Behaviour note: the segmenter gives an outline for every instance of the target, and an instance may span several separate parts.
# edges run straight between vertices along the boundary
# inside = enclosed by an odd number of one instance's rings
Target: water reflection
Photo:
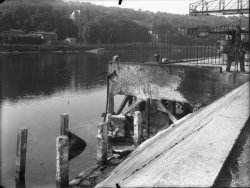
[[[1,88],[1,100],[10,99],[8,100],[15,101],[21,98],[32,98],[36,96],[46,96],[62,90],[77,90],[93,88],[97,88],[105,84],[104,79],[104,73],[107,69],[102,56],[98,56],[90,54],[77,54],[23,54],[1,55],[0,64]]]
[[[1,114],[1,125],[0,130],[1,138],[1,152],[0,156],[1,164],[0,183],[5,187],[15,187],[15,169],[16,139],[17,129],[21,127],[27,127],[29,131],[27,148],[25,186],[30,187],[40,186],[51,187],[55,187],[55,174],[56,144],[55,140],[60,131],[60,114],[69,113],[69,126],[73,133],[85,140],[87,144],[85,150],[78,156],[70,161],[70,178],[77,176],[79,172],[96,164],[96,124],[103,119],[99,116],[104,112],[106,91],[105,80],[105,73],[107,70],[107,66],[102,56],[98,56],[91,54],[78,53],[70,54],[54,54],[50,53],[42,54],[29,54],[0,54],[0,78],[1,98],[0,102]]]

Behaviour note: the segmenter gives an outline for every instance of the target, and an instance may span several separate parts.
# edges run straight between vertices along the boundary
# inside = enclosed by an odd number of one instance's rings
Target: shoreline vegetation
[[[100,51],[97,49],[101,49],[100,52],[102,52],[104,48],[96,45],[73,46],[55,45],[34,45],[16,44],[4,44],[0,45],[0,53],[16,53],[35,52],[84,52],[97,53]]]
[[[238,17],[230,17],[202,16],[196,17],[188,15],[180,15],[161,12],[154,13],[149,11],[137,11],[130,9],[124,9],[116,7],[107,7],[81,2],[66,2],[59,0],[46,0],[42,1],[34,0],[8,0],[1,4],[0,9],[0,44],[33,44],[40,45],[45,42],[48,46],[40,48],[51,51],[49,45],[63,45],[66,43],[71,45],[65,49],[84,50],[85,46],[102,44],[119,43],[150,42],[152,35],[156,36],[160,35],[159,40],[167,38],[168,42],[181,42],[186,41],[193,42],[185,33],[188,28],[201,27],[214,27],[240,21]],[[243,27],[248,28],[248,18],[244,16],[240,18]],[[5,47],[5,52],[21,48],[18,47]],[[53,47],[54,48],[64,50],[64,47]],[[28,47],[22,47],[25,51]],[[78,47],[72,47],[73,44]],[[2,52],[2,45],[0,47]],[[79,44],[84,44],[83,46]]]

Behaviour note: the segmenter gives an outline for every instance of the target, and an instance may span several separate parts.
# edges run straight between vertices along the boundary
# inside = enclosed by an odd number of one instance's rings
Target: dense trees
[[[54,7],[52,2],[44,2],[40,3],[39,1],[10,1],[3,3],[0,7],[0,31],[3,31],[11,29],[21,29],[26,32],[33,31],[56,31],[58,35],[59,39],[64,39],[67,37],[77,37],[77,33],[78,29],[77,25],[68,17],[67,12],[63,9]]]
[[[128,42],[134,40],[146,42],[149,38],[147,28],[151,28],[158,33],[166,32],[173,39],[180,36],[176,35],[178,28],[185,28],[199,26],[214,26],[226,24],[238,20],[239,18],[234,17],[224,18],[226,17],[204,16],[177,15],[158,12],[159,13],[154,13],[147,11],[135,11],[131,9],[123,9],[112,7],[109,8],[95,5],[89,3],[71,2],[65,2],[58,0],[9,0],[0,5],[0,32],[11,29],[21,29],[26,32],[35,31],[53,31],[57,33],[60,41],[68,37],[73,37],[77,38],[79,42],[90,43]],[[124,35],[118,32],[114,32],[112,31],[127,30]],[[135,30],[140,30],[140,35],[135,37]],[[74,19],[69,18],[73,11],[74,13]],[[243,17],[241,19],[248,19]]]

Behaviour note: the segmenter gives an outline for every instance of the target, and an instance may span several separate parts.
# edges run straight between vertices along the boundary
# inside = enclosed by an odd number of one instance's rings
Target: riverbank
[[[29,52],[52,52],[50,51],[57,52],[66,52],[64,51],[71,52],[75,52],[77,51],[82,52],[98,49],[98,46],[96,45],[92,45],[76,46],[72,46],[54,45],[33,45],[15,44],[3,44],[1,45],[0,46],[0,53],[10,53]]]

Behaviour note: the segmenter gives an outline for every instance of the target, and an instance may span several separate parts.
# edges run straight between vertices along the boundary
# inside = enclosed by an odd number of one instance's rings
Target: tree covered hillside
[[[185,28],[199,26],[215,26],[229,23],[238,20],[237,16],[228,18],[211,16],[201,16],[177,15],[158,12],[159,13],[154,13],[147,11],[137,11],[130,9],[124,9],[112,7],[106,7],[94,5],[90,3],[70,2],[65,2],[58,0],[8,0],[0,5],[0,32],[1,32],[11,29],[21,29],[26,32],[37,31],[53,31],[57,33],[59,40],[63,40],[67,37],[75,37],[79,42],[92,43],[107,43],[109,42],[111,30],[116,29],[130,29],[128,28],[145,30],[145,36],[147,31],[147,27],[151,27],[157,31],[163,28],[170,32],[175,32],[178,27]]]

